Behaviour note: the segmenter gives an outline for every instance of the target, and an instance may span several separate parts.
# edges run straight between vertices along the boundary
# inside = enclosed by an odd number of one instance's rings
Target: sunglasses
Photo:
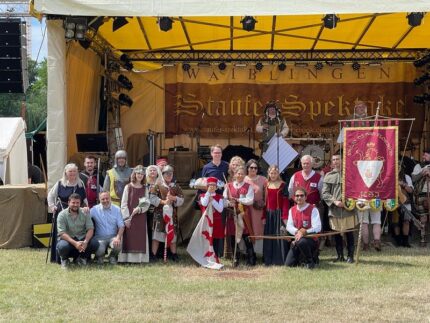
[[[258,169],[258,167],[250,166],[249,169]]]
[[[306,195],[302,194],[296,194],[295,197],[303,197]]]

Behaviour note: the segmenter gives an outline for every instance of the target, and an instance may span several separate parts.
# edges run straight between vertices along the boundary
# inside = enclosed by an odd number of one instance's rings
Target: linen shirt
[[[311,228],[310,228],[306,230],[307,234],[315,233],[319,233],[321,230],[321,225],[320,216],[317,208],[315,207],[314,206],[311,215]],[[299,228],[295,228],[292,213],[292,209],[290,209],[286,228],[289,233],[293,235],[295,235]],[[301,207],[297,206],[298,210],[302,211],[311,205],[307,203]]]
[[[85,214],[80,207],[78,214],[76,218],[73,218],[68,208],[59,213],[57,223],[58,237],[64,233],[68,234],[72,238],[76,238],[81,241],[86,235],[87,231],[94,228],[93,223],[90,216]]]

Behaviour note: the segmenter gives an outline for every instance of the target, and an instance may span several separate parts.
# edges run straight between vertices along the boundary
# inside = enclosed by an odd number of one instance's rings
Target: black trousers
[[[354,233],[352,232],[345,232],[347,244],[348,257],[353,257],[355,247],[354,244]],[[343,252],[344,245],[343,244],[343,238],[341,234],[335,236],[336,250],[338,255],[343,257],[344,253]]]
[[[285,263],[286,266],[293,267],[299,265],[302,261],[305,263],[310,263],[314,262],[314,255],[316,254],[318,247],[317,241],[311,238],[302,237],[299,241],[294,241],[294,243],[291,243],[290,247]]]

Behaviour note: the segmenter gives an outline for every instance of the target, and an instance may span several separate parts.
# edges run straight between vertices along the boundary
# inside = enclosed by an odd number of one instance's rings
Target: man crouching
[[[61,268],[66,269],[69,263],[69,258],[73,258],[75,262],[80,265],[86,265],[92,254],[97,250],[99,245],[97,240],[93,239],[94,228],[93,223],[89,215],[85,214],[80,207],[81,199],[80,194],[74,193],[69,196],[68,203],[68,208],[64,210],[58,215],[57,224],[58,236],[59,240],[57,244],[57,251],[61,259]]]
[[[319,233],[321,230],[321,223],[318,209],[312,204],[306,203],[306,190],[303,188],[297,188],[294,192],[294,198],[296,205],[290,208],[287,223],[287,231],[296,237],[292,243],[286,259],[285,264],[290,267],[296,266],[302,263],[309,269],[314,269],[318,256],[318,238],[312,237],[306,237],[307,234]]]
[[[98,204],[90,210],[91,217],[94,222],[95,228],[95,238],[99,244],[96,254],[97,263],[100,265],[104,263],[104,257],[106,252],[109,247],[111,248],[108,258],[110,264],[117,264],[118,255],[121,250],[123,233],[124,233],[124,222],[119,207],[111,203],[110,192],[101,192],[99,195],[100,204]]]

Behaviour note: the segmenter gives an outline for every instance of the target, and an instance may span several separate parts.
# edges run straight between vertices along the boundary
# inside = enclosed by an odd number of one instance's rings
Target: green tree
[[[22,102],[25,102],[27,109],[26,117],[27,125],[27,131],[32,131],[46,118],[47,112],[47,61],[46,58],[39,63],[32,60],[28,60],[28,73],[29,85],[26,94],[6,93],[0,94],[0,117],[17,117],[21,116],[21,110]]]

